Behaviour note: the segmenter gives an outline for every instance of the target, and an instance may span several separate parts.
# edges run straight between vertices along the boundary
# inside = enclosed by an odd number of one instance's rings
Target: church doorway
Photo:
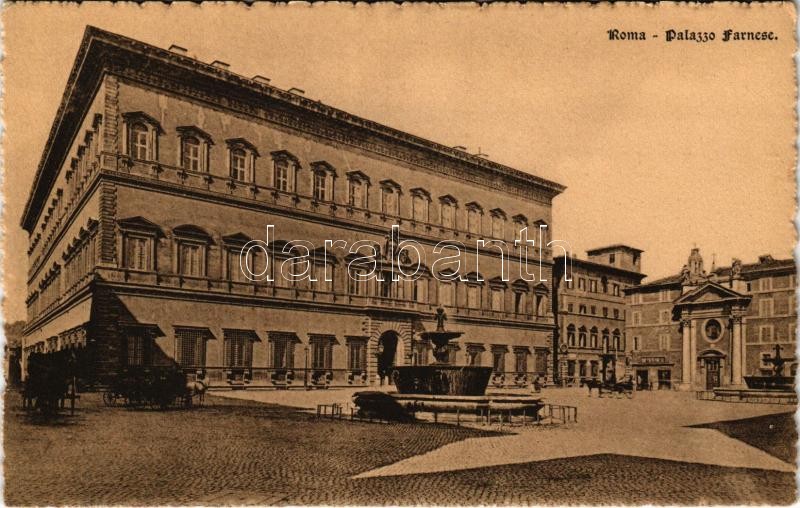
[[[711,390],[720,386],[720,358],[704,358],[706,375],[706,389]]]
[[[395,363],[399,336],[395,331],[390,330],[383,333],[378,340],[377,353],[378,373],[380,380],[380,384],[383,385],[386,378],[390,378],[391,371]]]

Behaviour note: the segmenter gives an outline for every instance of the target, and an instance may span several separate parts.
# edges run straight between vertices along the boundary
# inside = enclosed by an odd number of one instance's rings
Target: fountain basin
[[[426,366],[399,366],[394,368],[392,378],[399,394],[414,394],[460,396],[483,396],[489,381],[493,369],[489,367],[441,365],[434,364]]]
[[[757,390],[770,390],[779,391],[794,392],[794,378],[789,376],[745,376],[744,379],[748,389]]]

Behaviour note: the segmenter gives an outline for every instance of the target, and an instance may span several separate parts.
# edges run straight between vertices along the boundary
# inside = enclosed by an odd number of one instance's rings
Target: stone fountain
[[[447,317],[441,306],[436,312],[437,330],[420,333],[420,338],[433,344],[434,362],[428,365],[396,366],[393,370],[391,376],[396,388],[397,393],[369,392],[358,392],[353,396],[354,402],[362,412],[389,419],[404,419],[391,416],[404,415],[412,419],[417,413],[451,413],[483,415],[493,411],[503,414],[524,414],[530,417],[535,416],[543,405],[540,398],[516,394],[486,394],[486,389],[493,369],[489,367],[451,365],[448,361],[450,342],[459,338],[463,332],[445,330],[444,323]]]
[[[776,343],[774,356],[763,361],[772,365],[772,371],[769,375],[747,376],[744,377],[748,389],[755,390],[772,390],[790,392],[794,392],[794,377],[784,375],[784,366],[787,361],[794,361],[794,358],[788,359],[781,357],[781,351],[782,347]]]

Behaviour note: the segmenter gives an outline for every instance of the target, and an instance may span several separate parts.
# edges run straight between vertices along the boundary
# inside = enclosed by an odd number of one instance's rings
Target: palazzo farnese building
[[[518,231],[526,226],[549,239],[552,201],[565,188],[554,182],[353,115],[305,97],[300,91],[278,89],[262,76],[249,78],[233,73],[224,62],[202,63],[176,45],[167,50],[88,26],[49,135],[22,218],[22,227],[29,233],[28,322],[24,337],[24,352],[80,349],[88,381],[102,382],[125,366],[176,364],[218,386],[278,386],[295,384],[369,384],[378,382],[392,365],[429,362],[431,346],[417,339],[419,331],[433,328],[436,307],[446,309],[449,329],[465,332],[451,352],[451,362],[493,365],[495,385],[526,385],[536,376],[549,375],[554,324],[551,302],[552,252],[538,241],[527,253],[535,262],[536,281],[520,278],[520,248],[513,245]],[[364,241],[377,247],[377,272],[388,270],[386,240],[393,224],[400,226],[400,239],[418,241],[423,251],[401,262],[422,267],[418,280],[356,281],[352,253],[335,245],[327,257],[319,252],[327,240]],[[308,266],[317,281],[291,281],[275,272],[291,248],[306,241],[315,249]],[[442,280],[452,269],[437,271],[435,245],[442,240],[461,242],[467,247],[456,281]],[[265,242],[267,249],[254,249],[246,260],[257,274],[267,270],[275,281],[249,281],[240,269],[241,248],[253,239]],[[502,277],[500,250],[489,240],[506,240],[508,277]]]
[[[760,256],[756,263],[743,263],[735,258],[730,266],[705,270],[703,258],[695,247],[681,273],[627,289],[629,315],[627,330],[636,378],[640,387],[708,390],[718,387],[739,387],[744,385],[744,376],[768,374],[772,366],[765,360],[776,354],[776,346],[784,358],[793,358],[796,341],[796,267],[793,259],[775,259],[769,255]],[[789,365],[792,376],[796,369],[796,361],[792,360]]]

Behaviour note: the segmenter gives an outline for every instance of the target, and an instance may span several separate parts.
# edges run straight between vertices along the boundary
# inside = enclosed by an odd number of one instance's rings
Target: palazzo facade
[[[713,268],[707,273],[699,249],[694,248],[681,273],[628,289],[626,293],[629,307],[628,336],[631,343],[633,366],[639,386],[664,389],[708,390],[718,387],[740,387],[744,385],[744,376],[768,374],[773,369],[767,360],[779,351],[783,357],[791,360],[786,369],[793,375],[796,368],[794,357],[797,317],[795,304],[796,270],[793,259],[775,259],[769,255],[760,256],[757,262],[745,264],[735,258],[729,267]]]
[[[85,34],[45,148],[21,223],[29,234],[28,315],[22,354],[77,348],[86,353],[89,380],[103,383],[125,366],[176,364],[217,386],[273,386],[299,384],[369,384],[381,382],[393,365],[430,362],[430,346],[417,339],[420,331],[432,329],[437,306],[446,309],[448,329],[465,332],[452,349],[451,363],[493,365],[495,385],[527,385],[537,376],[550,376],[554,319],[551,302],[552,254],[546,246],[551,230],[551,202],[565,187],[551,181],[372,122],[272,85],[263,77],[246,78],[232,72],[224,62],[202,63],[177,46],[167,50],[90,27]],[[361,281],[356,275],[367,271],[349,248],[356,242],[375,251],[373,268],[379,277]],[[454,250],[434,251],[440,241],[463,244],[459,266],[435,262]],[[310,275],[297,281],[286,276],[287,258],[309,253],[299,271]],[[401,229],[392,239],[418,241],[419,250],[394,251],[387,239],[394,224]],[[390,280],[393,261],[419,269],[421,277]],[[528,227],[535,246],[514,245],[521,229]],[[241,270],[242,263],[272,280],[250,280]],[[242,247],[256,239],[265,245],[242,257]],[[535,279],[522,276],[524,255],[530,259]]]
[[[554,306],[557,317],[557,337],[554,355],[558,356],[554,365],[558,384],[579,384],[588,379],[601,380],[611,382],[627,374],[630,365],[629,346],[625,328],[627,314],[625,292],[629,288],[640,283],[645,276],[641,271],[641,250],[625,245],[613,245],[587,251],[587,259],[556,257],[554,261]]]

